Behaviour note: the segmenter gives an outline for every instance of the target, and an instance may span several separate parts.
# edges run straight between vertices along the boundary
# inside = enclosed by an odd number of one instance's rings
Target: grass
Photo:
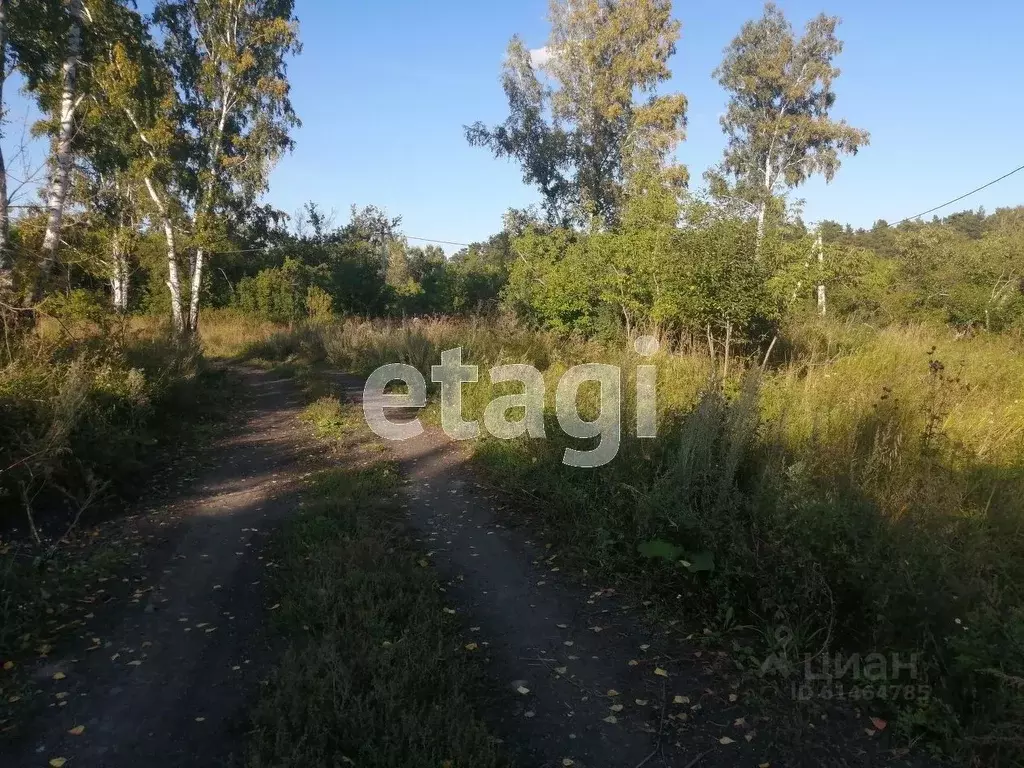
[[[391,462],[359,452],[354,445],[359,415],[340,408],[336,399],[322,398],[308,408],[303,419],[322,437],[342,437],[342,466],[311,477],[302,507],[276,539],[281,566],[276,587],[280,608],[274,613],[288,645],[255,713],[250,766],[356,765],[369,767],[440,766],[488,767],[506,765],[498,748],[474,710],[483,689],[475,661],[459,636],[459,622],[447,611],[433,569],[397,519],[399,475]]]
[[[737,360],[724,382],[701,354],[661,352],[658,356],[659,439],[648,442],[630,437],[632,372],[639,359],[630,351],[475,321],[430,321],[404,324],[346,321],[266,338],[249,351],[264,357],[329,364],[363,374],[385,362],[409,362],[427,375],[443,349],[462,345],[464,361],[485,367],[500,362],[530,362],[542,370],[547,386],[547,440],[481,438],[474,447],[480,469],[536,509],[536,523],[548,529],[579,564],[675,611],[697,619],[748,658],[753,674],[771,656],[798,682],[803,660],[854,654],[915,657],[913,684],[929,692],[910,700],[878,702],[875,706],[908,741],[921,741],[964,765],[1020,763],[1024,756],[1024,525],[1024,357],[1019,339],[994,334],[960,339],[942,327],[912,326],[877,329],[822,320],[805,321],[787,330],[765,372],[757,360]],[[583,447],[563,435],[552,414],[554,384],[567,367],[583,362],[613,362],[624,370],[623,445],[615,461],[597,470],[578,470],[560,463],[565,446]],[[477,419],[493,396],[505,392],[481,371],[480,383],[464,386],[464,415]],[[644,551],[679,552],[681,557],[646,557]]]
[[[81,631],[93,603],[124,575],[140,547],[134,527],[117,518],[120,510],[157,470],[220,427],[232,409],[224,374],[205,365],[191,349],[174,348],[155,328],[130,330],[122,323],[112,335],[90,327],[57,330],[44,324],[25,337],[0,368],[0,664],[10,668],[0,673],[0,731],[14,729],[32,700],[24,688],[31,682],[23,670],[58,647],[68,635]]]

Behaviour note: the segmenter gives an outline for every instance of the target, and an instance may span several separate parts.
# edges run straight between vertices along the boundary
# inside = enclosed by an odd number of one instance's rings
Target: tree
[[[168,71],[160,59],[143,17],[133,8],[112,0],[94,0],[89,7],[93,40],[89,66],[89,92],[84,92],[78,120],[80,127],[75,153],[81,160],[79,177],[84,188],[77,197],[101,225],[95,228],[105,241],[104,272],[110,283],[114,308],[121,313],[128,308],[131,253],[138,238],[143,217],[152,212],[142,205],[146,178],[152,187],[156,166],[164,166],[163,179],[172,161],[175,130],[171,110],[166,107],[173,91]]]
[[[85,20],[85,12],[82,0],[66,0],[67,26],[65,53],[61,74],[59,106],[56,111],[57,127],[54,137],[53,158],[53,168],[46,199],[47,221],[42,244],[41,277],[36,289],[37,299],[52,268],[58,250],[65,203],[68,192],[73,161],[72,146],[75,130],[75,115],[82,98],[78,82],[79,68],[82,51],[82,37]]]
[[[111,242],[111,277],[115,307],[119,296],[127,300],[127,274],[124,249],[123,219],[136,211],[149,216],[162,229],[166,247],[167,278],[173,327],[179,335],[186,329],[175,220],[181,218],[180,190],[176,195],[169,190],[180,188],[184,140],[178,126],[180,112],[171,72],[160,58],[144,21],[134,12],[125,14],[122,25],[128,33],[109,43],[105,54],[94,66],[95,89],[87,117],[89,121],[93,162],[114,179],[117,193],[114,199],[115,232]],[[142,206],[142,199],[148,199],[150,207]]]
[[[165,54],[174,74],[193,150],[189,161],[193,180],[191,189],[196,247],[191,265],[187,332],[196,333],[206,254],[223,232],[224,216],[250,207],[265,190],[270,169],[284,151],[291,149],[290,129],[299,124],[289,100],[289,86],[286,73],[286,56],[299,50],[297,22],[293,14],[294,0],[159,0],[153,16],[163,29]]]
[[[548,223],[559,225],[597,220],[611,227],[619,220],[627,178],[645,156],[655,158],[662,171],[664,184],[676,188],[686,185],[687,170],[673,161],[673,152],[684,136],[686,100],[682,94],[656,95],[654,89],[671,76],[667,65],[679,35],[679,23],[671,18],[671,0],[552,0],[550,9],[551,31],[547,46],[542,50],[544,62],[537,63],[520,38],[512,37],[504,67],[503,82],[511,113],[504,123],[491,129],[478,122],[466,128],[467,139],[472,145],[489,147],[496,155],[516,158],[523,167],[524,181],[539,187]],[[547,77],[542,83],[538,71]]]
[[[11,53],[26,82],[26,89],[36,97],[40,109],[46,116],[35,129],[47,132],[52,138],[49,179],[44,193],[46,218],[40,247],[41,257],[31,298],[38,300],[45,289],[60,249],[65,212],[73,192],[76,164],[92,137],[83,114],[84,107],[96,92],[94,81],[95,70],[113,40],[132,37],[142,27],[141,23],[132,24],[131,19],[140,20],[131,0],[92,0],[87,6],[83,0],[13,0],[9,3]]]
[[[10,224],[6,169],[2,152],[0,147],[0,300],[13,290],[13,278],[10,259],[8,253]],[[7,75],[8,47],[8,0],[0,0],[0,117],[4,112],[3,88]]]
[[[401,216],[389,217],[386,211],[374,205],[368,205],[359,210],[354,203],[350,210],[351,219],[348,228],[350,236],[364,241],[380,255],[380,270],[382,276],[387,274],[389,268],[390,254],[389,244],[398,236],[401,223]]]
[[[720,174],[711,174],[712,189],[721,194],[725,187],[724,176],[735,178],[735,194],[753,204],[757,212],[757,254],[764,237],[766,212],[776,196],[805,182],[812,174],[821,173],[830,182],[840,167],[841,154],[854,154],[869,141],[869,133],[829,117],[836,97],[831,85],[841,72],[832,62],[844,47],[835,34],[840,19],[822,14],[807,23],[803,36],[798,38],[780,9],[768,2],[761,20],[747,22],[725,52],[725,58],[714,74],[720,84],[731,94],[726,113],[720,121],[729,139]]]

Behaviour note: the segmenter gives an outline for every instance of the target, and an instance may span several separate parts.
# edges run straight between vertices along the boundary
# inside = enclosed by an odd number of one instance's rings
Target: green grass
[[[535,518],[579,564],[703,626],[749,659],[754,672],[769,653],[791,662],[797,674],[804,659],[830,653],[919,655],[917,684],[930,686],[930,697],[873,705],[903,737],[941,751],[964,765],[1022,762],[1024,755],[1024,487],[1024,350],[1016,337],[992,334],[960,339],[945,328],[918,325],[880,329],[813,319],[788,328],[768,369],[759,375],[760,360],[736,359],[725,382],[713,377],[711,361],[697,353],[657,355],[660,429],[657,441],[632,439],[632,371],[638,360],[627,348],[603,347],[480,322],[364,323],[349,321],[276,339],[272,346],[294,360],[312,359],[362,373],[384,362],[408,361],[427,375],[443,349],[463,345],[463,361],[481,365],[481,382],[464,386],[464,416],[476,419],[499,389],[488,382],[486,368],[498,362],[532,362],[543,371],[548,391],[548,439],[505,441],[484,437],[474,447],[480,468],[538,512]],[[617,460],[595,471],[562,466],[562,449],[575,443],[563,436],[550,411],[556,380],[567,367],[585,361],[616,363],[623,368],[623,444]],[[645,558],[637,548],[651,541],[666,541],[688,554],[712,559],[715,568],[696,572],[660,558]]]
[[[250,766],[356,765],[369,767],[442,766],[488,767],[507,764],[475,710],[484,691],[473,654],[460,638],[458,620],[448,613],[432,567],[396,519],[400,481],[395,465],[379,458],[355,457],[349,441],[357,437],[358,416],[325,397],[310,405],[303,417],[320,436],[344,438],[343,461],[358,465],[323,471],[311,478],[302,507],[277,538],[279,568],[277,622],[288,646],[255,712]]]

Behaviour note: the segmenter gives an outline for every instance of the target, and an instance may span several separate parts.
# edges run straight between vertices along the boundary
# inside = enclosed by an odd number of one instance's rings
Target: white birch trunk
[[[190,333],[194,335],[198,329],[198,325],[200,302],[200,297],[202,282],[202,275],[205,255],[203,248],[198,248],[196,254],[191,277],[189,310],[188,321],[188,329]]]
[[[72,141],[74,129],[74,115],[78,104],[77,89],[77,74],[81,50],[81,38],[83,19],[83,0],[69,0],[68,9],[70,24],[66,56],[62,69],[62,92],[60,106],[60,123],[54,149],[54,167],[47,199],[47,223],[43,238],[40,283],[36,290],[38,297],[44,282],[51,272],[59,245],[62,221],[73,161],[72,154]]]
[[[8,198],[6,169],[2,152],[0,148],[0,297],[11,292],[13,288],[13,278],[10,258],[8,252],[9,224],[9,202]],[[4,111],[3,90],[6,74],[6,48],[7,0],[0,0],[0,116]]]
[[[766,206],[766,201],[761,201],[758,207],[755,252],[756,257],[760,259],[762,243],[765,233]]]
[[[179,338],[185,331],[183,307],[174,229],[165,203],[156,189],[150,177],[146,175],[144,182],[148,193],[158,212],[164,232],[167,251],[168,279],[166,283],[170,293],[173,330]],[[141,139],[146,146],[151,157],[156,160],[157,152],[130,109],[125,108],[125,112]]]
[[[144,182],[148,192],[158,211],[164,231],[167,250],[168,278],[167,284],[170,294],[171,300],[172,322],[175,333],[180,336],[185,330],[184,323],[182,298],[180,285],[174,228],[169,217],[165,203],[157,192],[150,178],[145,176]]]
[[[212,213],[217,165],[221,151],[221,145],[228,114],[228,106],[231,94],[227,86],[222,94],[220,114],[215,136],[210,147],[209,179],[203,201],[197,214],[198,229],[202,230],[205,218]],[[192,267],[190,286],[188,325],[189,333],[195,335],[198,329],[202,276],[205,260],[205,251],[201,246],[196,252]]]
[[[126,312],[128,303],[129,275],[128,263],[121,235],[119,232],[113,243],[111,251],[111,270],[110,281],[112,293],[112,303],[115,311],[122,314]]]
[[[817,306],[819,314],[823,316],[826,315],[826,288],[823,282],[817,284]],[[815,249],[817,253],[819,272],[823,269],[823,245],[820,230],[816,237]]]
[[[766,156],[763,172],[764,176],[764,197],[760,202],[758,207],[756,241],[755,242],[755,258],[759,261],[761,257],[762,245],[766,229],[766,214],[768,198],[770,197],[773,185],[771,177],[772,161],[771,151]]]

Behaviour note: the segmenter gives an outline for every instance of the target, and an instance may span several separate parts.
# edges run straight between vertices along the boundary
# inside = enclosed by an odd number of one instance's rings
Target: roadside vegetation
[[[767,681],[786,687],[802,679],[805,660],[880,653],[915,667],[885,671],[893,698],[873,702],[910,741],[920,739],[968,762],[976,755],[1014,754],[1022,710],[1024,542],[1020,536],[1020,502],[1024,487],[1024,368],[1019,339],[994,335],[965,339],[942,327],[921,325],[876,329],[812,318],[784,330],[789,352],[762,369],[759,357],[736,358],[727,377],[701,348],[658,354],[659,435],[655,441],[632,437],[633,409],[626,395],[621,453],[610,465],[592,471],[562,465],[564,447],[590,447],[564,437],[554,417],[552,397],[559,374],[581,361],[620,364],[627,380],[642,360],[623,344],[605,345],[488,321],[363,322],[348,320],[285,331],[253,344],[248,354],[301,367],[314,363],[365,373],[386,362],[408,362],[428,377],[442,350],[462,345],[464,361],[481,366],[480,383],[463,385],[465,419],[481,419],[485,405],[509,385],[491,385],[485,371],[495,363],[529,362],[543,371],[547,385],[547,439],[500,440],[483,436],[473,448],[480,469],[517,499],[526,522],[546,528],[578,565],[611,578],[643,599],[657,599],[666,617],[698,618],[714,631],[713,642],[735,647],[756,676],[769,657],[776,662]]]
[[[23,669],[59,650],[63,640],[86,627],[86,616],[121,590],[122,578],[139,556],[142,540],[137,527],[120,519],[126,510],[151,492],[150,480],[168,472],[171,463],[225,424],[233,408],[226,374],[203,361],[195,349],[178,350],[159,327],[134,327],[102,312],[99,320],[66,312],[47,321],[8,350],[0,366],[0,665],[0,733],[14,728],[25,706]]]
[[[255,712],[250,766],[360,765],[396,768],[413,765],[499,766],[508,764],[476,712],[486,695],[475,653],[467,646],[460,620],[446,603],[428,559],[399,521],[401,479],[395,466],[378,452],[358,444],[366,433],[357,409],[342,409],[336,399],[324,398],[309,406],[304,418],[319,437],[332,438],[332,458],[343,465],[310,476],[301,507],[276,539],[275,621],[287,645]]]
[[[887,668],[884,683],[926,688],[879,703],[908,744],[923,744],[966,765],[1015,765],[1024,760],[1024,308],[1024,206],[858,227],[832,221],[806,222],[795,194],[811,177],[831,180],[869,144],[869,133],[838,116],[840,19],[820,13],[798,28],[772,3],[727,41],[713,77],[724,91],[722,160],[699,177],[678,161],[689,109],[670,67],[681,34],[670,0],[552,0],[548,44],[535,50],[513,35],[499,78],[509,105],[504,121],[460,127],[469,143],[517,165],[537,204],[508,211],[495,235],[450,253],[403,233],[401,217],[373,205],[353,206],[344,222],[314,201],[292,216],[261,203],[273,165],[290,149],[296,124],[286,66],[300,45],[292,0],[159,0],[146,15],[127,0],[17,0],[0,13],[0,56],[43,116],[30,133],[49,139],[48,174],[36,203],[12,207],[3,162],[0,169],[0,651],[5,697],[23,658],[48,654],[69,607],[131,556],[78,545],[84,522],[126,501],[176,438],[200,442],[196,428],[230,412],[209,357],[237,358],[306,377],[318,365],[367,374],[383,363],[407,362],[428,376],[443,350],[461,345],[465,362],[485,368],[478,384],[465,385],[465,416],[477,419],[495,394],[486,367],[524,361],[542,370],[547,385],[546,440],[476,441],[475,460],[583,567],[614,579],[668,614],[695,616],[761,675],[769,658],[781,686],[801,678],[804,661],[897,653],[905,679]],[[465,711],[473,686],[433,583],[380,496],[395,480],[387,463],[368,462],[318,476],[306,506],[282,539],[281,616],[292,646],[259,714],[252,759],[260,764],[498,764],[486,733]],[[633,343],[641,334],[657,338],[659,437],[637,440],[627,426],[617,459],[597,470],[568,469],[550,398],[563,371],[582,362],[612,362],[626,371],[624,426],[633,424]],[[349,419],[322,402],[311,419],[325,435]]]

